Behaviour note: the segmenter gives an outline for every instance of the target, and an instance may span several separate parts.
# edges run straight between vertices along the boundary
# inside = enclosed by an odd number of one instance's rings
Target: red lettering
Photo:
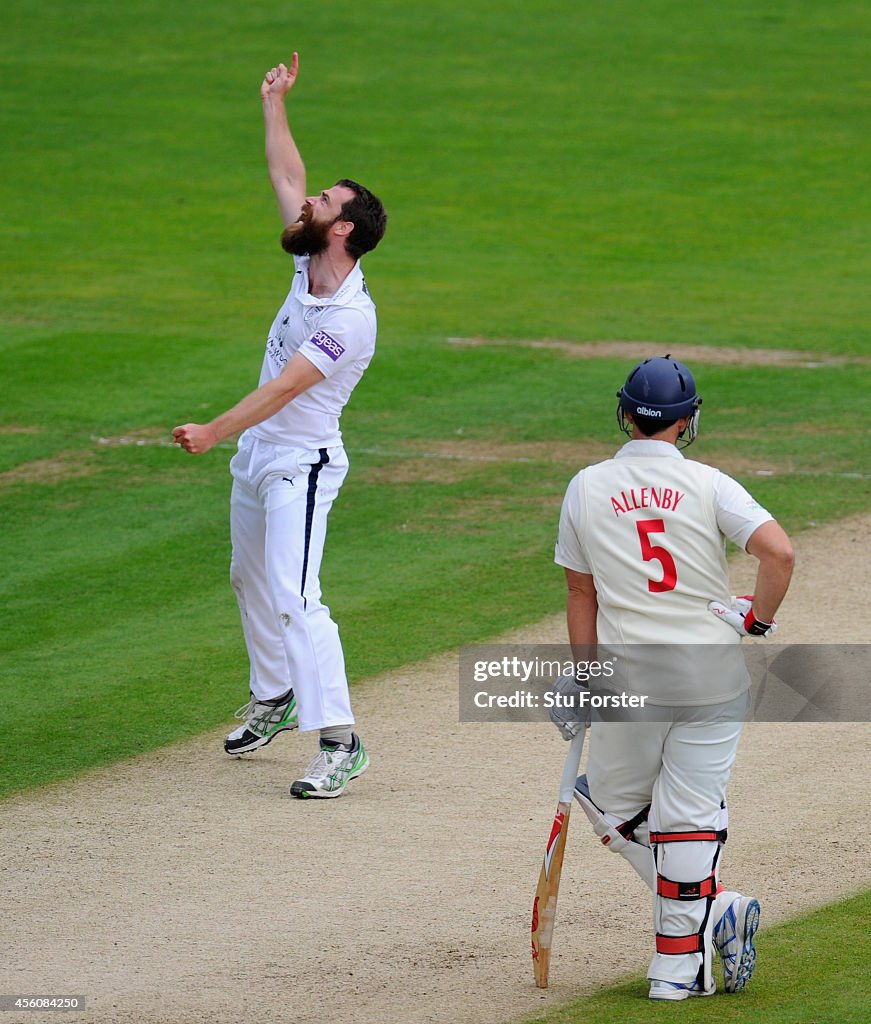
[[[681,501],[686,497],[686,493],[669,487],[659,488],[652,486],[645,486],[640,488],[638,492],[632,487],[629,492],[619,491],[619,497],[611,495],[610,500],[615,517],[633,510],[639,510],[653,507],[676,510]]]

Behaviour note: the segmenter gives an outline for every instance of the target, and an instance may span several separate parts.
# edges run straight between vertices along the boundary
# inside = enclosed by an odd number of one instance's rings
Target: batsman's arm
[[[266,382],[230,409],[206,424],[189,423],[173,428],[173,442],[192,454],[204,454],[222,440],[270,417],[317,382],[324,379],[324,375],[303,355],[296,353],[289,361],[279,376]]]
[[[770,520],[756,529],[746,544],[747,553],[759,560],[756,582],[753,594],[752,608],[755,617],[765,623],[771,623],[789,587],[795,560],[794,552],[788,535],[776,521]]]
[[[285,101],[288,93],[295,83],[299,65],[298,54],[294,51],[289,68],[283,63],[267,72],[262,83],[260,92],[265,122],[265,144],[267,165],[271,182],[285,227],[298,221],[306,194],[306,176],[305,167],[289,126]]]
[[[598,601],[593,575],[566,568],[565,573],[568,590],[566,611],[569,642],[574,649],[579,648],[575,656],[581,659],[584,655],[584,649],[597,644],[597,623]]]

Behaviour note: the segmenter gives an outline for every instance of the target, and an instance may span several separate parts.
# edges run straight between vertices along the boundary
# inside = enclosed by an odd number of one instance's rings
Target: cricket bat
[[[572,740],[566,757],[560,786],[559,799],[549,839],[546,847],[533,906],[531,933],[533,968],[536,987],[547,988],[550,958],[559,887],[575,783],[580,763],[586,729],[582,728]]]

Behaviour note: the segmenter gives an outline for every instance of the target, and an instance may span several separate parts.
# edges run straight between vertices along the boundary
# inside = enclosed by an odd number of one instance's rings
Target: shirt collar
[[[667,457],[684,459],[683,455],[676,446],[666,441],[647,439],[636,439],[628,441],[616,454],[614,458],[642,457]]]
[[[310,256],[296,257],[296,267],[300,282],[297,298],[303,305],[318,306],[346,305],[364,288],[364,277],[359,259],[333,296],[315,296],[309,293],[308,289],[309,285],[308,272]]]

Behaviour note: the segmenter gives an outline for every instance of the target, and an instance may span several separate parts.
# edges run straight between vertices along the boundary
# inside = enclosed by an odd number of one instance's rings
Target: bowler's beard
[[[288,253],[299,256],[309,255],[314,256],[326,250],[328,245],[329,233],[332,223],[320,223],[313,220],[311,206],[305,205],[301,215],[295,223],[287,226],[282,233],[281,240],[281,246]]]

